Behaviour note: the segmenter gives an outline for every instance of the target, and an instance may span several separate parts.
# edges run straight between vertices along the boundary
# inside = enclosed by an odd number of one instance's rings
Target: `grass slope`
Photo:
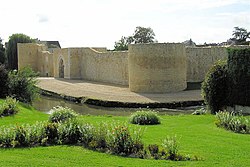
[[[180,152],[185,154],[196,155],[204,159],[200,161],[190,161],[176,162],[160,160],[146,160],[131,158],[126,158],[93,151],[85,149],[79,146],[61,146],[41,147],[29,148],[7,149],[0,149],[0,166],[82,166],[162,166],[238,166],[248,166],[250,163],[250,143],[249,145],[250,135],[236,134],[216,127],[214,123],[215,117],[211,115],[204,115],[200,116],[190,115],[181,115],[177,116],[161,116],[161,120],[162,124],[150,126],[139,126],[145,128],[145,132],[143,136],[143,141],[147,144],[151,144],[155,143],[160,144],[163,139],[168,135],[174,135],[176,134],[180,142]],[[0,118],[0,126],[12,124],[33,123],[42,120],[47,120],[48,115],[39,112],[29,107],[23,105],[20,112],[15,116]],[[127,117],[94,116],[93,116],[82,116],[83,120],[90,123],[97,124],[102,121],[106,121],[110,122],[115,121],[127,121]]]

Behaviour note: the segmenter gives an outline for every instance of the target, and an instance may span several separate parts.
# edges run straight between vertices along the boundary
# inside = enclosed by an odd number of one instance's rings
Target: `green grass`
[[[217,127],[215,125],[215,116],[211,115],[203,115],[199,116],[193,115],[166,116],[161,116],[161,124],[145,126],[131,125],[146,128],[143,137],[144,144],[160,144],[167,135],[175,135],[179,138],[180,152],[185,154],[196,155],[204,159],[199,161],[187,161],[177,162],[161,160],[145,160],[133,158],[126,158],[107,154],[89,150],[79,146],[60,146],[42,147],[26,148],[4,149],[0,149],[0,166],[101,166],[172,166],[231,166],[235,167],[242,166],[248,166],[250,162],[249,154],[250,150],[250,135],[237,134]],[[0,126],[12,124],[33,123],[37,121],[48,119],[48,115],[39,112],[33,109],[23,105],[20,112],[15,116],[0,118]],[[102,121],[112,122],[115,121],[127,121],[129,117],[105,116],[82,116],[83,120],[90,123],[97,124]]]

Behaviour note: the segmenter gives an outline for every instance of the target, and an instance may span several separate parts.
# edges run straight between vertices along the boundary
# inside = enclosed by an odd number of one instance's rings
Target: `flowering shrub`
[[[249,118],[245,117],[241,115],[236,115],[236,113],[230,112],[232,113],[226,112],[218,112],[216,115],[217,120],[216,124],[218,127],[222,127],[228,130],[230,130],[237,133],[246,133],[250,134],[250,122]]]
[[[156,112],[150,111],[138,111],[134,113],[130,116],[130,123],[134,124],[145,125],[151,125],[160,124],[160,119]]]
[[[59,123],[60,122],[64,122],[70,119],[73,119],[77,117],[77,114],[71,109],[67,107],[57,106],[58,107],[54,107],[51,111],[51,114],[49,118],[49,122]]]
[[[18,105],[18,101],[15,98],[7,97],[3,104],[1,105],[0,106],[0,116],[7,116],[15,114],[19,111],[19,109],[17,105]]]
[[[138,132],[131,133],[131,130],[125,125],[117,125],[113,127],[111,132],[109,132],[108,137],[109,137],[108,146],[108,147],[111,151],[112,152],[116,154],[126,155],[135,154],[143,150],[143,145],[141,139],[141,133],[140,129]],[[131,135],[134,134],[134,136]]]

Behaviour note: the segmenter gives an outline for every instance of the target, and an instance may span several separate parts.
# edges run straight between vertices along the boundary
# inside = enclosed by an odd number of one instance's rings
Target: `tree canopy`
[[[114,50],[118,51],[123,50],[128,50],[128,44],[147,43],[154,43],[156,41],[155,38],[155,34],[151,28],[149,26],[148,28],[137,26],[139,27],[136,27],[134,34],[131,36],[126,37],[122,36],[120,40],[115,42]]]
[[[32,43],[33,41],[33,39],[32,39],[28,36],[24,34],[14,34],[9,37],[9,39],[7,48],[7,52],[8,68],[11,69],[18,69],[18,64],[17,47],[17,43]]]
[[[248,39],[250,38],[250,32],[247,31],[247,29],[238,27],[234,27],[234,30],[232,36],[234,37],[230,39],[232,41],[236,44],[244,44],[247,40]]]
[[[0,64],[4,64],[5,62],[5,58],[6,60],[5,55],[5,49],[2,43],[2,39],[0,37]]]

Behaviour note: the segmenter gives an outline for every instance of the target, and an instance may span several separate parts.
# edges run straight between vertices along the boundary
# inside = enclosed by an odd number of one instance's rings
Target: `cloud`
[[[45,23],[49,21],[49,20],[48,16],[41,14],[37,14],[37,18],[39,23]]]

